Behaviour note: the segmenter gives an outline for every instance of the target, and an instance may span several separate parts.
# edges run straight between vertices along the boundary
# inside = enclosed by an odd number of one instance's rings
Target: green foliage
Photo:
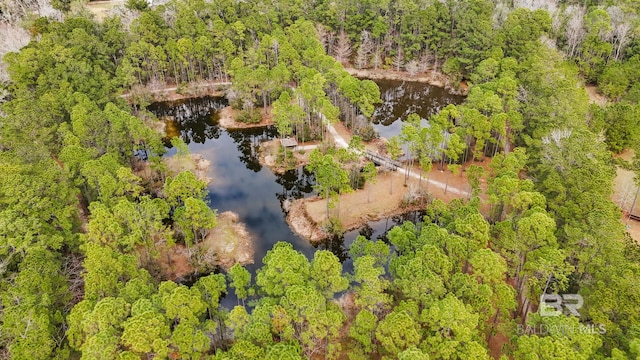
[[[211,229],[217,225],[216,212],[211,209],[204,201],[198,198],[187,197],[184,201],[184,205],[176,209],[174,214],[175,226],[178,231],[183,234],[185,242],[188,246],[203,241]]]
[[[235,293],[238,299],[244,301],[251,294],[252,290],[250,287],[251,283],[251,274],[243,267],[237,263],[229,269],[228,276],[230,280],[230,286],[235,289]]]
[[[638,247],[625,242],[619,211],[610,200],[614,170],[608,150],[618,152],[637,144],[640,67],[638,58],[637,7],[628,2],[567,2],[553,14],[483,0],[419,3],[414,1],[380,2],[176,2],[150,9],[145,1],[128,1],[126,7],[139,10],[129,23],[116,16],[97,22],[69,13],[70,1],[56,0],[50,5],[66,13],[64,22],[43,18],[31,22],[32,41],[19,52],[4,56],[10,77],[0,122],[0,290],[3,312],[0,321],[0,352],[16,359],[80,358],[84,359],[201,358],[293,359],[385,356],[402,359],[485,359],[492,335],[512,336],[513,314],[534,324],[579,326],[575,318],[540,318],[530,313],[542,291],[569,289],[585,296],[584,318],[606,327],[608,333],[527,335],[512,339],[508,355],[514,358],[630,358],[638,356]],[[231,103],[242,109],[238,119],[256,122],[271,104],[279,134],[306,140],[323,137],[328,123],[341,119],[366,141],[374,133],[368,121],[381,97],[375,82],[353,78],[325,52],[348,54],[356,46],[364,67],[391,66],[409,71],[442,70],[455,87],[466,78],[471,86],[464,106],[446,106],[430,119],[430,128],[408,125],[402,135],[409,163],[417,160],[427,174],[434,160],[450,161],[449,170],[461,171],[457,162],[494,154],[487,186],[490,224],[478,211],[482,184],[480,167],[467,169],[474,197],[469,203],[434,201],[427,210],[427,222],[396,227],[388,233],[390,245],[359,238],[351,245],[354,273],[344,273],[336,255],[319,250],[311,262],[289,244],[276,244],[256,274],[257,296],[250,311],[240,306],[228,313],[219,304],[227,282],[222,274],[203,276],[192,286],[156,282],[140,266],[150,260],[136,255],[139,248],[154,256],[156,242],[172,243],[174,235],[190,246],[205,238],[216,216],[204,200],[207,187],[188,171],[166,179],[160,197],[130,167],[165,152],[159,136],[129,109],[118,93],[138,85],[177,83],[180,88],[199,81],[233,81],[228,92]],[[333,198],[354,186],[344,165],[353,161],[345,149],[310,156],[319,191],[327,200],[327,215]],[[250,273],[236,265],[227,276],[240,301],[254,295]],[[596,85],[613,103],[590,111],[581,79]],[[357,314],[350,325],[332,297],[350,288]],[[28,12],[30,3],[0,5],[1,15]],[[401,140],[392,137],[388,152],[394,160],[401,156]],[[367,181],[375,181],[375,168],[369,163],[364,172]],[[187,146],[173,141],[179,156],[188,154]],[[89,209],[86,227],[78,213]],[[556,43],[569,61],[549,43]],[[356,139],[351,148],[363,149]],[[604,144],[594,134],[604,134]]]
[[[310,265],[307,259],[301,254],[293,249],[292,245],[288,243],[279,242],[270,250],[267,253],[263,260],[264,266],[257,272],[256,279],[256,283],[262,292],[269,296],[282,296],[289,286],[305,284],[309,278]]]
[[[147,10],[149,7],[149,3],[145,0],[127,0],[125,7],[131,10],[135,10],[142,11]]]
[[[601,130],[605,132],[607,146],[612,152],[619,153],[626,149],[634,146],[638,141],[638,122],[640,111],[638,105],[616,103],[601,107],[594,108],[592,112],[592,120],[596,131]]]
[[[580,331],[580,326],[582,326],[575,317],[560,316],[558,317],[542,317],[536,316],[530,323],[535,328],[536,324],[541,329],[543,325],[549,329],[553,329],[548,336],[530,335],[526,335],[522,336],[517,339],[517,349],[513,356],[525,358],[532,357],[539,359],[564,359],[577,358],[586,359],[594,356],[597,350],[602,344],[601,340],[597,334],[591,334],[587,331]],[[567,329],[565,330],[555,330],[557,329]]]
[[[524,8],[518,8],[509,14],[502,25],[502,32],[501,36],[505,38],[502,44],[505,56],[511,56],[517,58],[521,58],[527,55],[528,48],[531,43],[537,41],[542,34],[550,31],[552,26],[552,20],[549,13],[543,10],[530,11]]]
[[[309,164],[306,169],[313,172],[315,176],[316,188],[321,196],[327,199],[327,219],[330,218],[329,212],[330,204],[330,200],[337,197],[340,193],[352,191],[348,174],[346,170],[342,168],[340,161],[331,154],[322,155],[316,147],[309,156]]]
[[[356,316],[350,330],[349,336],[354,340],[358,349],[364,354],[370,354],[374,349],[374,332],[377,325],[378,319],[374,314],[367,310],[361,310]]]
[[[262,119],[262,117],[260,113],[256,111],[252,111],[240,110],[236,116],[236,120],[242,123],[255,124],[259,123]]]
[[[377,262],[377,266],[385,266],[390,253],[390,248],[388,244],[380,240],[373,241],[369,240],[360,234],[352,243],[349,249],[349,255],[354,260],[360,257],[367,256],[372,256]]]
[[[328,300],[332,299],[336,293],[346,290],[349,284],[347,278],[342,275],[342,267],[338,258],[331,252],[325,250],[315,251],[314,257],[310,265],[310,276],[315,285]]]
[[[163,194],[169,204],[176,207],[184,205],[186,198],[200,199],[204,197],[206,187],[206,183],[196,178],[195,174],[190,171],[183,171],[176,176],[167,178],[163,188]]]
[[[415,321],[410,315],[405,312],[398,312],[394,311],[381,320],[375,334],[376,338],[380,343],[383,350],[388,354],[393,356],[408,348],[418,345],[420,340],[420,334],[417,329],[417,325]]]
[[[60,336],[64,332],[63,316],[61,308],[70,301],[70,295],[66,286],[66,280],[61,273],[61,262],[57,255],[42,247],[32,247],[21,262],[16,276],[12,280],[2,282],[3,289],[1,298],[4,310],[0,324],[2,332],[1,340],[8,345],[7,349],[13,358],[49,359],[53,357],[56,350],[56,342],[61,340]],[[41,276],[48,273],[50,276]]]
[[[387,309],[391,301],[391,297],[385,292],[389,287],[389,281],[382,277],[385,273],[384,268],[377,265],[374,257],[367,255],[354,260],[354,275],[353,279],[360,284],[355,290],[356,297],[355,301],[356,305],[374,313],[380,313]]]
[[[603,71],[606,64],[606,59],[608,55],[612,53],[613,48],[612,44],[605,41],[606,34],[611,30],[611,20],[608,13],[604,9],[594,8],[584,18],[587,34],[579,49],[580,55],[578,58],[578,63],[583,73],[588,81],[595,81]]]

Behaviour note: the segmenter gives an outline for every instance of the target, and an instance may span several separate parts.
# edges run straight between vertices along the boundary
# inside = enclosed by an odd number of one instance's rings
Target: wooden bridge
[[[371,151],[367,149],[364,154],[366,157],[376,164],[390,169],[395,171],[400,168],[402,168],[402,164],[399,162],[390,158]]]

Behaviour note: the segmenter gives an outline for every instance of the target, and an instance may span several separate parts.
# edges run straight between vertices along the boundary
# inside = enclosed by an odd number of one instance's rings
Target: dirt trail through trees
[[[432,185],[443,190],[446,188],[448,192],[458,195],[465,196],[469,195],[468,191],[449,185],[448,187],[445,183],[432,179],[428,179],[429,185]],[[327,128],[332,136],[337,146],[348,148],[348,142],[340,135],[336,129],[332,124],[328,124]],[[421,179],[426,182],[428,180],[423,178],[424,176],[414,172],[415,171],[408,170],[404,168],[397,170],[399,171],[408,172],[408,176],[417,179]],[[356,151],[361,155],[361,152]]]

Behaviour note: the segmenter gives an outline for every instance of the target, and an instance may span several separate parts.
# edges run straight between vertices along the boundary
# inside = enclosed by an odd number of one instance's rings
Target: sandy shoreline
[[[410,204],[406,202],[411,193],[417,189],[417,182],[411,181],[404,187],[404,174],[400,172],[378,173],[376,184],[366,184],[363,189],[340,195],[340,204],[329,212],[333,218],[338,215],[344,231],[349,231],[360,228],[370,222],[424,208],[429,200],[434,197],[431,193],[426,197]],[[290,205],[286,220],[293,232],[312,243],[316,243],[328,238],[333,235],[323,230],[323,226],[327,219],[326,208],[326,200],[318,196],[294,200]]]
[[[310,203],[320,202],[324,204],[326,200],[318,197],[313,198],[299,199],[293,201],[290,208],[290,212],[287,215],[286,220],[293,232],[312,243],[318,243],[331,237],[334,235],[327,232],[322,229],[322,223],[316,223],[307,212],[307,205]],[[357,222],[352,222],[344,227],[342,231],[347,232],[361,228],[371,222],[378,221],[385,218],[400,215],[414,211],[422,210],[426,207],[423,204],[404,207],[398,207],[390,209],[380,213],[373,214],[359,218]]]
[[[319,224],[315,223],[308,214],[306,208],[306,203],[307,199],[297,199],[292,202],[289,208],[289,211],[286,217],[286,222],[294,233],[312,243],[322,242],[321,241],[330,237],[331,235],[320,228]]]
[[[247,229],[245,224],[240,222],[238,214],[230,211],[226,211],[218,215],[218,225],[210,231],[203,243],[203,247],[208,250],[206,251],[217,259],[217,265],[227,270],[237,263],[245,265],[254,263],[254,239]]]

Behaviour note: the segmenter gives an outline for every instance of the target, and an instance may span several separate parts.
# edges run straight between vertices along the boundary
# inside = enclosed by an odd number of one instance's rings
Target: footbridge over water
[[[402,164],[399,162],[388,157],[372,151],[367,149],[364,154],[366,157],[376,164],[395,171],[400,168],[402,168]]]

